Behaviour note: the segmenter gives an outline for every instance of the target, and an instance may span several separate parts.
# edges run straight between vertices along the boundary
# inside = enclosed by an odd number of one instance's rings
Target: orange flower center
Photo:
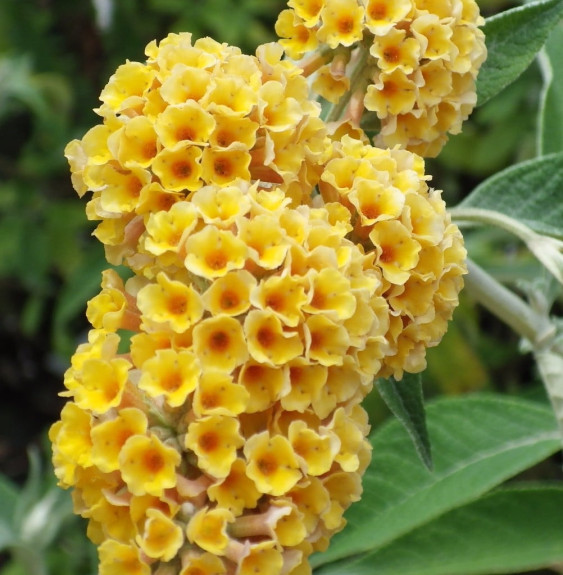
[[[210,345],[213,351],[218,352],[222,352],[226,350],[229,346],[230,341],[228,334],[223,331],[219,331],[212,334],[209,341]]]
[[[181,179],[190,177],[192,173],[192,167],[190,163],[185,161],[177,161],[171,166],[171,170],[175,177]]]
[[[387,15],[387,7],[385,3],[373,3],[370,7],[368,12],[371,19],[376,20],[380,20],[384,19]]]
[[[386,61],[390,63],[396,63],[400,61],[400,51],[398,47],[394,46],[388,46],[383,52],[383,56]]]
[[[156,450],[152,449],[147,451],[144,456],[144,465],[147,470],[152,473],[155,474],[162,470],[164,466],[164,461],[162,455]]]
[[[267,327],[263,327],[258,331],[257,335],[257,339],[261,346],[265,348],[268,348],[274,345],[275,339],[275,334],[271,330],[271,329]]]
[[[220,305],[222,308],[227,310],[235,307],[240,304],[240,299],[236,293],[232,291],[226,291],[222,293],[220,301]]]
[[[199,437],[198,442],[199,447],[205,452],[210,452],[214,450],[218,447],[219,443],[219,438],[216,432],[211,431],[203,434]]]
[[[210,269],[217,270],[222,269],[226,266],[227,260],[226,255],[222,252],[217,251],[210,254],[206,257],[206,262]]]
[[[353,31],[354,27],[354,23],[353,19],[348,16],[345,16],[339,19],[337,27],[338,31],[342,34],[349,34]]]
[[[260,471],[264,476],[268,476],[274,474],[278,468],[278,464],[273,455],[266,454],[257,461],[257,465]]]
[[[180,316],[186,312],[187,306],[187,302],[185,297],[181,295],[171,296],[168,302],[168,309],[171,314]]]

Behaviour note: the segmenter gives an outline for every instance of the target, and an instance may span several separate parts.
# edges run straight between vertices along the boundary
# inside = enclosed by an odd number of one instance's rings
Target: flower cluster
[[[369,390],[387,347],[385,337],[389,324],[386,301],[381,295],[382,276],[373,258],[345,237],[349,229],[348,213],[337,206],[288,208],[289,199],[273,191],[262,193],[240,180],[236,184],[246,193],[236,216],[225,215],[204,226],[209,215],[204,203],[177,202],[174,207],[192,210],[203,229],[193,225],[182,242],[187,253],[184,270],[159,272],[153,281],[136,275],[125,284],[114,271],[105,272],[101,293],[89,302],[87,314],[93,328],[88,343],[80,346],[65,377],[66,395],[72,398],[51,430],[57,474],[63,486],[74,486],[75,509],[89,519],[89,536],[100,546],[101,574],[148,573],[162,564],[184,575],[209,562],[203,573],[256,573],[305,573],[306,558],[312,551],[326,548],[330,535],[344,525],[343,512],[361,493],[360,477],[369,460],[367,415],[359,404]],[[129,342],[121,341],[125,329],[133,333]]]
[[[314,90],[334,104],[347,97],[350,101],[349,114],[358,123],[364,108],[375,113],[381,125],[377,143],[386,146],[399,145],[424,156],[436,156],[447,139],[447,133],[460,133],[462,122],[468,117],[476,103],[475,78],[486,54],[483,32],[477,27],[484,23],[475,0],[288,0],[289,9],[282,11],[275,26],[288,55],[295,59],[314,54],[302,64],[310,72],[315,71]]]
[[[67,403],[50,432],[57,476],[62,487],[73,487],[74,509],[89,520],[88,535],[99,547],[100,575],[308,575],[310,553],[327,548],[331,535],[344,526],[343,512],[361,495],[361,476],[370,460],[368,416],[360,404],[377,378],[423,370],[426,348],[439,342],[458,300],[466,254],[458,228],[451,224],[439,192],[429,189],[422,159],[408,150],[376,148],[350,136],[333,136],[319,117],[319,106],[307,99],[307,81],[297,66],[282,60],[279,45],[261,46],[255,58],[206,38],[192,44],[190,34],[178,34],[147,46],[147,64],[129,62],[119,68],[102,93],[101,123],[66,149],[77,194],[94,193],[87,206],[88,218],[101,221],[95,232],[111,263],[123,263],[134,273],[125,283],[115,271],[104,271],[101,292],[88,303],[89,340],[77,348],[65,377]]]
[[[170,35],[158,44],[152,42],[146,47],[147,63],[128,62],[118,68],[101,94],[102,106],[96,110],[104,121],[89,130],[81,140],[73,140],[64,151],[71,167],[73,185],[80,196],[90,190],[94,194],[87,207],[87,216],[93,220],[101,220],[94,234],[106,247],[107,258],[113,265],[124,261],[137,272],[144,268],[143,247],[136,243],[151,213],[163,211],[208,185],[225,186],[238,179],[281,185],[297,204],[302,203],[301,191],[315,184],[315,167],[328,153],[326,129],[319,117],[321,107],[308,99],[308,85],[299,68],[287,61],[280,61],[283,51],[277,44],[259,46],[256,56],[242,55],[239,49],[204,38],[193,42],[189,33]]]
[[[466,252],[460,230],[451,221],[439,191],[428,188],[422,159],[411,152],[399,149],[382,149],[365,144],[345,135],[334,148],[333,156],[325,166],[319,184],[319,189],[325,201],[342,203],[349,211],[353,228],[348,237],[355,243],[363,246],[366,252],[375,254],[375,263],[381,271],[383,282],[381,294],[389,305],[390,326],[386,336],[390,349],[377,376],[401,378],[404,371],[414,373],[422,371],[426,366],[425,356],[426,348],[437,345],[446,331],[448,322],[458,304],[458,295],[463,285]]]

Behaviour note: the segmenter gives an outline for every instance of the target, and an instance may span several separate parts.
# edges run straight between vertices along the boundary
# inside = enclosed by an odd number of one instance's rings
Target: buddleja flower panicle
[[[436,156],[447,140],[447,133],[457,134],[476,104],[475,80],[479,69],[486,57],[484,35],[480,27],[485,23],[474,0],[427,1],[423,0],[327,0],[311,1],[289,0],[288,7],[278,17],[276,28],[281,44],[292,59],[300,60],[308,75],[313,72],[313,89],[330,102],[338,103],[345,98],[352,100],[348,115],[356,122],[360,121],[363,109],[376,114],[380,124],[379,133],[375,141],[378,145],[391,147],[398,145],[428,157]],[[352,86],[350,80],[358,69],[359,73]]]
[[[361,474],[368,460],[367,417],[359,404],[371,388],[377,360],[358,369],[353,357],[370,343],[373,358],[386,356],[385,322],[375,322],[382,276],[362,250],[344,237],[348,228],[342,220],[331,223],[326,209],[261,203],[250,185],[238,182],[248,200],[246,209],[228,227],[234,239],[254,221],[279,232],[273,245],[268,237],[246,237],[244,259],[240,266],[224,271],[220,265],[192,266],[188,272],[169,267],[152,279],[137,276],[124,285],[113,271],[105,272],[101,294],[89,301],[88,315],[94,325],[88,343],[80,346],[64,379],[70,401],[51,431],[57,474],[62,486],[74,486],[82,499],[77,509],[90,523],[89,533],[101,547],[101,573],[111,572],[111,561],[104,562],[106,550],[115,545],[142,570],[142,564],[171,563],[179,573],[206,552],[218,555],[225,571],[256,562],[266,548],[279,572],[295,561],[300,567],[308,555],[345,524],[341,513],[360,496],[361,485],[335,501],[331,479],[335,474]],[[303,500],[309,500],[311,478],[319,478],[314,493],[322,493],[321,501],[306,503],[319,509],[317,519],[304,524]],[[136,325],[127,350],[117,353],[124,329]],[[365,279],[359,286],[352,275],[361,266]],[[226,261],[231,261],[232,244],[222,244]],[[133,515],[140,499],[148,503],[142,513]],[[194,203],[200,224],[206,209]],[[331,248],[318,243],[321,237],[330,239]],[[216,237],[206,245],[213,250],[217,247]],[[110,514],[114,520],[111,530],[106,524]],[[290,525],[301,525],[295,533]]]
[[[308,575],[310,554],[327,548],[331,536],[345,526],[344,511],[362,495],[361,477],[370,462],[369,419],[361,404],[376,378],[423,370],[427,346],[437,345],[458,302],[466,256],[459,230],[451,223],[439,192],[429,188],[422,158],[407,150],[373,148],[360,131],[331,132],[319,116],[320,106],[308,100],[308,82],[299,67],[283,59],[280,45],[261,46],[254,58],[208,38],[192,42],[190,34],[173,34],[146,47],[147,63],[128,62],[119,68],[101,93],[100,124],[66,147],[77,194],[93,193],[86,209],[89,219],[101,221],[95,231],[111,264],[123,263],[134,274],[124,282],[114,269],[103,272],[100,293],[89,301],[86,315],[92,327],[87,342],[79,346],[65,375],[63,396],[70,398],[50,432],[56,474],[62,487],[72,487],[75,511],[88,519],[88,535],[99,547],[100,575],[253,575]],[[289,4],[337,50],[353,47],[358,32],[355,23],[335,35],[334,27],[348,4],[341,0],[330,15],[319,1],[296,1]],[[350,17],[366,13],[360,6]]]

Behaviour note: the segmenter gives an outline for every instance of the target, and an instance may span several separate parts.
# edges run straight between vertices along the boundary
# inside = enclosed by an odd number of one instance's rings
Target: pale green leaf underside
[[[523,162],[504,170],[489,178],[477,187],[459,206],[495,210],[520,221],[537,232],[558,237],[563,237],[561,222],[563,222],[563,153],[557,153]]]
[[[563,61],[563,23],[561,22],[550,35],[545,47],[545,51],[540,60],[546,81],[545,91],[543,95],[539,123],[539,132],[540,136],[539,147],[540,154],[546,154],[558,152],[563,150],[563,69],[561,65]]]
[[[424,402],[422,391],[422,380],[419,374],[405,374],[400,382],[393,379],[380,379],[376,381],[377,388],[382,398],[393,414],[402,424],[411,438],[415,449],[424,464],[430,469],[432,468],[431,448],[426,427]]]
[[[514,573],[546,566],[563,561],[563,522],[560,517],[563,506],[563,489],[554,487],[503,490],[495,492],[465,506],[458,508],[378,551],[341,564],[327,565],[318,571],[318,575],[450,575],[489,575],[493,573]]]
[[[477,80],[478,105],[482,105],[519,77],[530,64],[545,42],[550,32],[560,19],[563,12],[563,0],[543,0],[538,2],[534,2],[506,11],[487,19],[484,29],[488,52],[488,56],[479,73]]]
[[[347,515],[348,524],[342,532],[336,535],[327,551],[311,557],[315,566],[374,550],[423,525],[439,516],[476,498],[507,479],[557,451],[560,445],[556,422],[550,407],[522,400],[492,396],[467,396],[462,398],[444,399],[427,405],[426,411],[428,431],[433,448],[434,472],[428,471],[420,462],[412,447],[411,442],[398,421],[389,422],[372,435],[373,460],[364,477],[364,492],[361,503],[353,506]]]

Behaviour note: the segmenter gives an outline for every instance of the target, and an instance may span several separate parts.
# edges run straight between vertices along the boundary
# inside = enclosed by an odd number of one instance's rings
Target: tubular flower
[[[313,87],[318,93],[334,104],[350,102],[347,117],[359,125],[364,109],[375,114],[381,126],[375,143],[384,146],[400,146],[428,157],[437,155],[447,140],[447,133],[457,134],[476,104],[475,78],[486,55],[483,32],[478,28],[484,23],[475,0],[451,0],[447,2],[430,2],[426,0],[339,0],[297,1],[289,0],[288,9],[281,12],[275,27],[281,43],[290,58],[300,61],[307,75],[314,73]],[[349,78],[356,78],[349,86]]]
[[[145,270],[157,258],[168,260],[183,252],[184,239],[178,231],[180,225],[188,221],[192,213],[190,208],[178,209],[168,216],[169,202],[192,198],[205,209],[206,221],[223,223],[247,207],[236,202],[231,184],[240,178],[251,183],[259,179],[264,187],[280,183],[284,189],[299,183],[308,189],[316,183],[313,166],[326,157],[329,149],[327,132],[319,118],[320,106],[308,99],[308,87],[299,67],[280,60],[284,51],[276,44],[262,45],[254,56],[243,55],[238,48],[214,42],[208,38],[193,42],[190,33],[171,34],[158,45],[154,41],[146,47],[147,63],[129,62],[119,67],[101,94],[102,105],[96,110],[103,123],[91,129],[82,140],[73,140],[64,151],[71,165],[73,185],[81,196],[88,190],[93,192],[87,211],[89,219],[101,220],[95,234],[105,245],[108,259],[115,264],[125,261],[135,271]],[[147,202],[160,202],[160,210],[147,209]],[[213,187],[228,188],[226,194]]]
[[[459,299],[465,256],[461,234],[450,221],[439,193],[427,187],[423,159],[408,151],[377,149],[349,136],[330,138],[316,106],[307,100],[307,81],[294,64],[281,60],[279,46],[261,46],[255,58],[205,37],[192,44],[189,33],[147,45],[147,64],[129,62],[118,69],[101,95],[103,123],[66,147],[76,192],[93,191],[86,214],[101,221],[95,234],[104,243],[110,263],[122,262],[134,273],[126,282],[111,270],[103,274],[101,292],[89,302],[87,316],[92,326],[87,342],[78,347],[64,378],[66,405],[50,432],[55,470],[61,486],[74,488],[75,510],[89,521],[88,535],[100,548],[100,573],[199,575],[238,574],[298,575],[309,572],[308,555],[326,548],[331,536],[345,526],[344,512],[361,495],[361,477],[370,459],[367,415],[360,403],[371,390],[374,378],[419,371],[424,367],[426,348],[437,344]],[[319,40],[338,50],[354,50],[367,22],[383,36],[412,13],[410,2],[392,2],[376,23],[378,8],[351,0],[290,0],[289,5],[306,30],[319,30]],[[405,51],[433,25],[427,17],[410,37],[406,26],[393,36]],[[436,31],[425,58],[439,63],[449,33]],[[387,72],[407,77],[418,64],[406,56]]]

